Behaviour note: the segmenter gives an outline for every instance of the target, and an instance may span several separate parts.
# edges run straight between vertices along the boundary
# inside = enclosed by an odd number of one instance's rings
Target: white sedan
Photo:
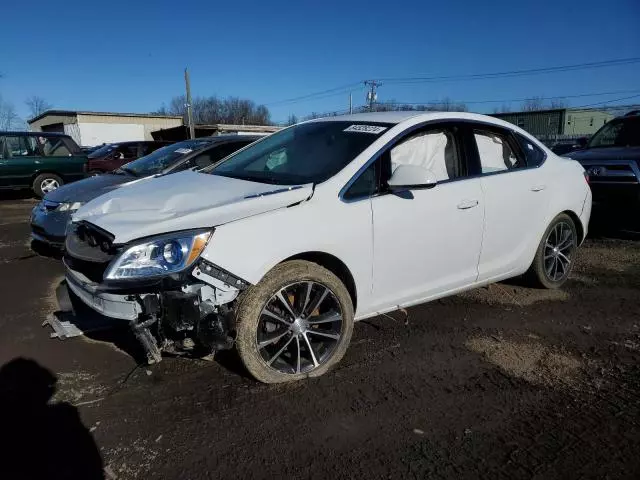
[[[197,172],[189,171],[125,186],[93,200],[75,213],[66,241],[67,285],[74,295],[105,316],[130,323],[152,363],[161,359],[161,350],[197,355],[235,346],[245,366],[256,379],[268,383],[290,381],[323,374],[344,356],[356,321],[523,274],[539,286],[557,289],[569,278],[576,250],[586,236],[591,207],[591,192],[580,163],[556,156],[529,134],[511,124],[486,116],[464,113],[388,112],[326,118],[298,124],[258,141],[212,167]]]

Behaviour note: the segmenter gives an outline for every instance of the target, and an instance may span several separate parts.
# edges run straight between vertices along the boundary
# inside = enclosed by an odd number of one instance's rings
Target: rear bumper
[[[114,319],[132,321],[137,320],[142,311],[142,307],[135,300],[131,300],[132,296],[100,292],[98,290],[98,285],[80,273],[67,268],[66,273],[67,286],[86,306],[103,315]]]
[[[593,202],[597,204],[617,204],[636,205],[640,206],[640,184],[636,183],[601,183],[593,181],[590,184],[593,196]]]

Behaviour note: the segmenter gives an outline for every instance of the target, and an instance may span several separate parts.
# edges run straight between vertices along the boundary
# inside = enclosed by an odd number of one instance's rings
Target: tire
[[[247,289],[241,296],[235,311],[236,331],[236,348],[243,363],[251,375],[257,380],[264,383],[279,383],[299,380],[324,374],[341,360],[347,350],[353,331],[353,304],[347,288],[333,273],[317,264],[301,260],[292,260],[274,267],[258,284]],[[278,293],[288,301],[289,311],[277,297]],[[328,291],[323,297],[323,288]],[[313,305],[322,297],[318,305]],[[332,320],[340,316],[341,320]],[[271,314],[264,314],[265,309]]]
[[[43,198],[46,194],[58,188],[64,184],[61,178],[57,175],[50,173],[44,173],[37,176],[34,180],[32,186],[33,191],[39,198]]]
[[[563,213],[554,218],[546,230],[537,249],[533,262],[525,276],[529,284],[538,288],[555,289],[560,288],[567,280],[573,268],[578,238],[575,223],[569,216]],[[564,237],[570,234],[570,238]]]

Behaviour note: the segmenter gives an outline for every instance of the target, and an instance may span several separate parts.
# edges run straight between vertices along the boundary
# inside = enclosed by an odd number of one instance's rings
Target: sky
[[[147,113],[156,109],[184,91],[183,69],[190,68],[193,96],[240,96],[268,106],[274,121],[286,121],[288,116],[347,109],[348,90],[304,101],[281,103],[285,100],[351,84],[355,107],[366,102],[362,80],[395,77],[444,76],[531,69],[635,57],[640,57],[640,0],[432,1],[377,0],[361,1],[269,1],[213,2],[209,0],[92,2],[85,0],[66,0],[62,2],[6,0],[3,4],[3,24],[0,30],[0,94],[5,102],[11,102],[23,118],[29,117],[24,99],[37,94],[59,109]],[[508,100],[539,96],[563,96],[610,92],[625,93],[568,99],[575,106],[632,96],[635,90],[639,96],[626,102],[640,102],[640,62],[612,67],[539,75],[471,81],[446,81],[405,85],[388,82],[378,88],[378,101],[425,102],[448,97],[456,101]],[[472,111],[489,112],[502,104],[469,104]]]

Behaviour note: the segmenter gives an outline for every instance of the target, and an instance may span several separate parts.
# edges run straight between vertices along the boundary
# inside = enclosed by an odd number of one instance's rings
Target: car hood
[[[566,156],[578,161],[603,160],[640,160],[640,147],[606,147],[604,148],[592,148],[574,151],[566,154]]]
[[[287,206],[307,199],[313,194],[313,184],[290,186],[272,185],[189,171],[158,177],[113,190],[86,204],[74,214],[73,221],[87,221],[115,235],[114,243],[121,244],[135,239],[174,231],[215,226]]]
[[[87,178],[67,185],[64,185],[46,195],[46,200],[63,203],[64,202],[87,202],[123,184],[134,181],[137,178],[126,174],[105,174]]]

